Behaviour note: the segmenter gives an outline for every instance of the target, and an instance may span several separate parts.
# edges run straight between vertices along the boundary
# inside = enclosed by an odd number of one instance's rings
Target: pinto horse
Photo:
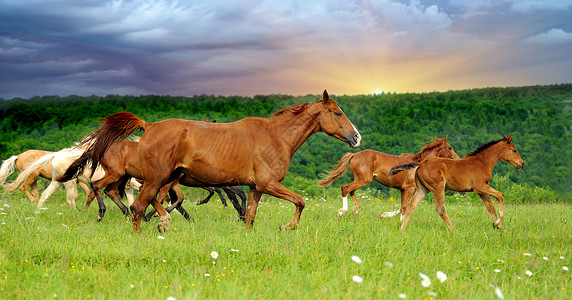
[[[148,205],[152,204],[160,216],[158,228],[160,232],[167,230],[170,220],[170,216],[155,198],[160,187],[179,178],[182,174],[196,182],[198,186],[222,186],[245,185],[249,186],[248,203],[246,214],[246,229],[252,229],[259,201],[262,193],[290,201],[297,207],[292,220],[282,228],[286,230],[296,228],[305,205],[304,199],[281,184],[289,167],[290,159],[299,147],[314,133],[322,131],[329,135],[349,144],[352,149],[360,145],[361,135],[332,98],[324,91],[322,99],[312,103],[305,103],[275,112],[273,117],[269,118],[250,117],[230,123],[213,123],[200,121],[173,119],[150,123],[143,120],[128,112],[122,112],[107,117],[105,123],[88,137],[88,141],[93,141],[93,154],[89,160],[92,166],[99,165],[108,147],[117,140],[122,140],[138,129],[146,130],[139,143],[138,156],[143,175],[144,184],[131,209],[133,216],[133,231],[140,231],[141,218]]]
[[[416,192],[407,210],[400,230],[405,230],[412,214],[419,203],[429,192],[433,192],[437,212],[452,231],[454,226],[448,217],[444,203],[444,189],[460,192],[476,192],[480,196],[493,219],[493,227],[502,229],[501,222],[504,216],[504,198],[501,192],[495,190],[488,185],[492,175],[492,171],[496,164],[501,160],[507,161],[518,169],[524,168],[524,163],[512,141],[512,134],[508,137],[504,136],[502,139],[491,141],[481,145],[461,159],[455,160],[434,157],[420,163],[412,163],[392,168],[389,176],[392,176],[404,170],[416,170]],[[497,199],[499,204],[499,213],[497,217],[494,205],[489,196],[490,194]]]
[[[6,180],[16,169],[21,172],[36,161],[45,155],[51,154],[53,152],[41,150],[27,150],[25,152],[12,156],[4,161],[0,167],[0,185],[5,185]],[[19,189],[29,198],[32,203],[37,203],[39,200],[39,194],[37,184],[38,177],[42,177],[48,180],[52,181],[52,174],[51,165],[45,165],[40,168],[35,170],[22,184]],[[86,195],[90,195],[90,191],[88,186],[78,181],[78,185],[85,191]],[[74,196],[76,200],[78,199],[77,190],[66,190],[68,197]]]
[[[392,178],[388,178],[388,174],[391,168],[395,166],[413,162],[420,162],[432,157],[459,158],[450,144],[447,143],[447,136],[442,139],[435,137],[436,141],[427,145],[414,155],[410,154],[393,155],[371,150],[364,150],[357,153],[348,153],[344,155],[334,170],[318,183],[319,186],[327,186],[344,175],[348,168],[351,170],[354,176],[354,181],[341,187],[343,207],[338,210],[337,216],[343,215],[348,209],[347,195],[350,194],[355,204],[354,215],[358,213],[361,207],[360,203],[354,193],[358,189],[372,182],[373,179],[385,186],[398,189],[401,193],[401,208],[393,212],[385,212],[380,215],[380,218],[387,217],[392,217],[401,212],[402,218],[405,213],[408,201],[415,191],[415,179],[414,174],[405,173],[397,175]]]
[[[20,173],[14,182],[6,186],[7,191],[13,191],[17,188],[39,169],[47,165],[51,166],[51,176],[52,180],[49,186],[43,192],[38,202],[38,208],[42,208],[46,200],[54,193],[57,188],[63,184],[67,191],[66,203],[76,211],[75,198],[71,195],[77,195],[76,183],[81,182],[86,185],[90,184],[92,180],[97,180],[106,174],[100,167],[95,170],[86,170],[72,180],[63,183],[56,180],[62,175],[72,162],[81,156],[85,151],[87,145],[83,145],[65,149],[43,156]],[[129,188],[128,198],[133,196],[133,192]],[[87,174],[91,172],[93,174]]]

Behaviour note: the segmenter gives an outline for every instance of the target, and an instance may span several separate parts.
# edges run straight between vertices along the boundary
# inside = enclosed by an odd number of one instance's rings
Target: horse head
[[[506,144],[506,148],[502,151],[501,155],[501,159],[509,163],[515,167],[515,168],[520,169],[524,167],[524,162],[520,155],[519,154],[513,142],[512,144],[512,134],[508,136],[510,137],[503,136],[506,138],[505,142]]]
[[[321,113],[319,115],[319,123],[321,130],[327,134],[347,143],[352,148],[357,148],[360,144],[361,136],[355,126],[350,121],[344,113],[339,107],[334,99],[330,99],[326,90],[324,90],[322,100],[320,101],[323,105]]]
[[[448,135],[446,135],[444,139],[440,139],[436,136],[435,135],[436,141],[437,142],[441,143],[440,144],[438,148],[438,151],[437,156],[440,157],[455,159],[459,159],[460,158],[455,151],[452,146],[448,143],[447,142]]]

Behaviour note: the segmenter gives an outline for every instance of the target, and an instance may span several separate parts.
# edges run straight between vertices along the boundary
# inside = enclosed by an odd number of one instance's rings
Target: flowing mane
[[[273,113],[274,114],[271,115],[276,116],[282,115],[286,113],[291,113],[295,115],[298,115],[307,109],[307,107],[311,105],[313,103],[303,103],[296,106],[289,106]]]
[[[508,139],[506,136],[500,139],[487,142],[479,146],[473,151],[470,153],[465,155],[464,157],[474,156],[475,155],[481,152],[495,144],[502,141],[506,141]]]

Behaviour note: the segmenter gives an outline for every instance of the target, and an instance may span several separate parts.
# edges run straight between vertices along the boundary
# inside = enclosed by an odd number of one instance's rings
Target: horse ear
[[[325,89],[323,93],[323,97],[322,100],[326,103],[328,103],[330,99],[329,96],[329,95],[326,89]]]
[[[443,140],[445,143],[446,141],[448,137],[448,136],[447,134]]]
[[[439,141],[440,140],[436,135],[435,137],[436,141]]]
[[[510,134],[507,140],[507,143],[509,143],[509,145],[512,141],[512,134]],[[506,138],[506,135],[505,136]]]

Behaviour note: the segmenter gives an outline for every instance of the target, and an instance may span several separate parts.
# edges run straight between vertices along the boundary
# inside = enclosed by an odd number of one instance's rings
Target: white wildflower
[[[216,251],[212,251],[210,254],[213,259],[217,259],[218,257],[218,253]]]
[[[357,283],[361,283],[363,282],[363,278],[357,275],[353,275],[355,276],[352,276],[352,280]]]
[[[165,238],[162,236],[158,236],[158,240],[159,239],[163,240]]]
[[[390,268],[393,268],[394,267],[393,263],[389,262],[384,262],[384,265]]]
[[[398,297],[402,299],[405,299],[406,297],[406,295],[402,293],[400,293],[399,295],[398,293]]]
[[[498,298],[500,299],[504,299],[504,296],[502,292],[499,287],[496,287],[495,289],[495,293]]]
[[[422,278],[422,282],[421,283],[423,287],[429,287],[431,285],[431,281],[429,277],[426,275],[422,273],[419,273],[419,277]]]
[[[524,273],[529,276],[529,277],[533,275],[533,273],[529,270],[528,270]]]
[[[564,266],[563,265],[562,270],[567,271],[570,269],[566,266]]]
[[[522,256],[531,256],[531,254],[526,252],[522,254],[524,255]]]
[[[354,255],[354,256],[351,257],[352,261],[355,261],[353,262],[360,264],[364,262],[359,257]]]
[[[437,277],[440,282],[442,283],[447,280],[448,277],[447,276],[444,272],[440,271],[439,270],[436,274]]]

